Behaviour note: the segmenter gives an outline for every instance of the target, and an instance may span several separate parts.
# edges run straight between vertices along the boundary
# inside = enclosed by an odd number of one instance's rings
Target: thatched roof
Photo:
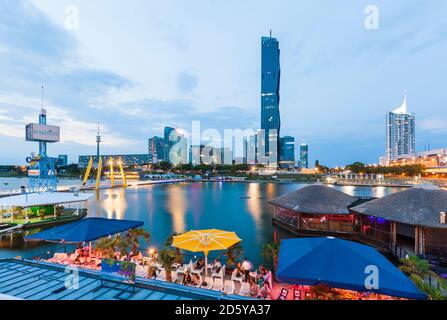
[[[352,211],[362,214],[383,218],[387,220],[412,225],[439,228],[447,228],[447,225],[440,224],[440,212],[447,212],[447,191],[441,189],[433,185],[420,185],[409,189],[386,196],[382,198],[370,201],[351,208]]]
[[[312,214],[350,214],[348,207],[358,200],[358,198],[349,195],[330,187],[325,186],[321,184],[313,184],[281,196],[269,201],[270,204],[303,213]]]

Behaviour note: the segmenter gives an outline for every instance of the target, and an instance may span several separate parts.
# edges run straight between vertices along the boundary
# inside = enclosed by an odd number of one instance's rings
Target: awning
[[[64,225],[55,227],[32,235],[25,238],[26,241],[44,241],[70,243],[77,243],[88,242],[119,233],[142,226],[145,223],[141,221],[121,220],[100,218],[85,218],[85,219]]]
[[[283,240],[280,247],[277,277],[282,281],[288,283],[314,286],[315,285],[326,285],[331,287],[362,292],[372,292],[390,296],[414,299],[425,299],[426,295],[419,291],[412,281],[408,278],[396,267],[372,247],[355,242],[332,238],[300,238],[296,239]],[[370,281],[373,274],[377,275],[377,282]],[[374,285],[375,289],[368,289],[365,284]]]
[[[40,193],[35,193],[23,194],[12,196],[0,198],[0,207],[27,207],[40,206],[62,204],[81,202],[89,200],[94,195],[89,193],[77,193],[79,194],[64,192],[44,192]]]

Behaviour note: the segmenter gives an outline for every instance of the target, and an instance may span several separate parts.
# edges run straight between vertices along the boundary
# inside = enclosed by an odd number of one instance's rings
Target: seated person
[[[191,275],[189,271],[186,271],[183,278],[182,283],[184,285],[190,285],[192,283],[192,279]]]
[[[204,265],[204,259],[202,258],[198,260],[193,264],[193,269],[194,271],[198,271],[202,269],[203,269]]]
[[[242,264],[239,262],[236,264],[235,275],[237,278],[241,278],[244,274],[244,272],[242,268]]]
[[[222,265],[220,261],[220,259],[216,258],[213,263],[212,270],[213,273],[219,273],[222,267]]]
[[[264,281],[263,285],[260,291],[260,297],[263,299],[270,299],[270,288],[268,283]]]
[[[249,291],[250,296],[254,298],[259,298],[261,295],[261,290],[260,288],[256,282],[254,278],[250,278],[249,281],[250,284]]]
[[[195,286],[199,286],[200,284],[200,279],[199,275],[195,274],[192,274],[191,278],[192,277],[191,285]]]

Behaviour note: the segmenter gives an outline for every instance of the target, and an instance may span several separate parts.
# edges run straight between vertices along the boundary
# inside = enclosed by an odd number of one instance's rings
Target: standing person
[[[245,277],[244,281],[247,282],[249,281],[249,277],[250,271],[251,271],[253,267],[252,265],[247,258],[244,258],[244,260],[242,264],[242,269]]]

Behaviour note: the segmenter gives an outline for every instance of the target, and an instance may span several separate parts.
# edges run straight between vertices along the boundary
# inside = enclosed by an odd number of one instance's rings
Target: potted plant
[[[226,270],[230,272],[231,273],[237,260],[242,256],[243,250],[241,243],[237,243],[227,249],[225,253],[226,257],[227,255],[227,260],[226,264],[227,264]]]
[[[182,264],[184,259],[184,258],[179,248],[174,248],[174,251],[176,256],[175,263],[180,264]],[[179,235],[178,233],[173,233],[166,239],[165,244],[166,247],[171,247],[173,242],[173,237]]]
[[[166,274],[166,281],[168,282],[172,282],[172,275],[173,265],[175,261],[176,257],[174,250],[170,249],[164,249],[160,251],[159,258],[161,264],[165,270]]]
[[[150,234],[148,232],[141,228],[137,229],[129,230],[126,235],[126,239],[130,248],[130,252],[134,255],[138,254],[138,252],[140,244],[140,238],[142,238],[147,242],[149,242],[150,238]]]

